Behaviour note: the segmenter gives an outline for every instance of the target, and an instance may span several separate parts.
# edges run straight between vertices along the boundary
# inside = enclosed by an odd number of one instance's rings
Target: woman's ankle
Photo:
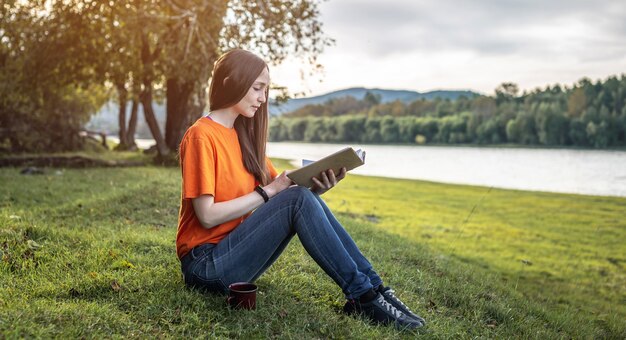
[[[375,289],[371,289],[366,292],[358,297],[358,301],[361,303],[367,303],[373,301],[376,297],[378,295],[376,291],[373,290]]]

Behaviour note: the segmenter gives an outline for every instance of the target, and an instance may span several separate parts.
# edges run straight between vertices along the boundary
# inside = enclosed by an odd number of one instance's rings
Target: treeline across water
[[[270,122],[270,141],[335,142],[445,144],[471,143],[478,144],[512,144],[558,146],[573,146],[603,148],[626,145],[626,76],[622,74],[619,78],[614,76],[602,81],[593,82],[586,78],[571,87],[556,85],[519,95],[517,84],[505,83],[497,87],[495,96],[460,97],[456,100],[419,100],[409,103],[398,101],[381,103],[380,98],[370,93],[362,99],[347,97],[330,100],[323,104],[308,105],[281,117],[273,117]]]

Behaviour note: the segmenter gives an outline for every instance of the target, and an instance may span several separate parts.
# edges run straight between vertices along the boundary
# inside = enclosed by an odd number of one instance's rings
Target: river
[[[355,174],[410,179],[416,179],[440,182],[525,190],[626,197],[626,151],[585,150],[476,147],[374,145],[314,144],[286,142],[269,142],[268,147],[269,157],[284,158],[294,160],[294,164],[299,164],[301,159],[319,159],[346,146],[361,148],[366,151],[366,164],[350,172]],[[137,140],[138,146],[145,148],[153,144],[154,140]]]
[[[504,148],[478,147],[415,146],[379,145],[349,145],[356,149],[361,148],[366,151],[366,163],[351,172],[355,174],[434,181],[440,182],[525,190],[626,197],[626,151]],[[273,157],[299,160],[303,158],[314,160],[321,158],[346,146],[341,144],[315,144],[281,142],[268,144],[268,155]]]

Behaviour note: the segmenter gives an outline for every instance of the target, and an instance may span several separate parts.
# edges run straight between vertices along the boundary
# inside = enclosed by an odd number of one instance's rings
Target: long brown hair
[[[209,107],[211,111],[230,107],[237,104],[247,93],[264,68],[268,68],[267,64],[260,58],[251,52],[239,49],[234,49],[224,54],[215,62],[209,92]],[[268,136],[268,98],[259,108],[253,118],[247,118],[240,115],[235,120],[234,127],[237,132],[245,167],[262,185],[267,185],[271,180],[266,161],[266,144]],[[268,94],[266,89],[266,99]]]

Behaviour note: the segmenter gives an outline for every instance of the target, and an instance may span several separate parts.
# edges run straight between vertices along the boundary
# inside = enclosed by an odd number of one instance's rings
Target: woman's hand
[[[345,178],[346,172],[347,172],[345,167],[343,167],[340,172],[336,177],[332,169],[328,169],[327,171],[321,173],[321,181],[313,176],[312,181],[316,184],[310,189],[319,195],[324,193],[332,188],[340,181]]]
[[[286,189],[294,183],[287,176],[287,171],[283,171],[280,175],[276,177],[271,183],[264,187],[264,189],[270,198],[276,195],[282,191]]]

